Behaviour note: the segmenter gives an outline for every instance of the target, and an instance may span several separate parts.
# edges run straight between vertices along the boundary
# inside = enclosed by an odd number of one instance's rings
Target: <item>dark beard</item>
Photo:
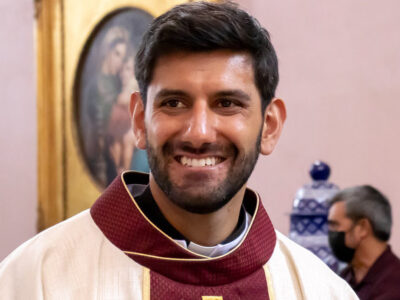
[[[163,148],[162,153],[157,153],[147,140],[147,155],[150,168],[155,181],[167,197],[171,201],[176,205],[181,208],[192,213],[201,214],[206,214],[214,212],[218,210],[228,203],[247,181],[251,174],[256,164],[260,152],[261,138],[261,130],[260,130],[255,144],[252,151],[246,155],[246,154],[239,155],[238,151],[235,146],[234,152],[235,156],[231,167],[228,172],[229,176],[218,186],[205,193],[197,195],[192,194],[175,186],[171,181],[167,169],[168,162],[161,161],[160,156],[168,157],[167,155],[171,146],[167,143]],[[203,183],[199,182],[199,185]]]

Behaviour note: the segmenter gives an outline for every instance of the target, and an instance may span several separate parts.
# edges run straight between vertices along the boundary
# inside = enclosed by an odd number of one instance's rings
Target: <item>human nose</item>
[[[209,144],[215,142],[216,136],[216,125],[217,121],[212,111],[208,106],[207,101],[197,101],[192,107],[187,119],[182,137],[182,141],[188,143],[195,148],[199,148],[205,144]]]

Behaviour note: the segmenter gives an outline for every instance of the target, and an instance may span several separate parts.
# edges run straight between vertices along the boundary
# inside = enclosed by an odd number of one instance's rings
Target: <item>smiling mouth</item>
[[[225,158],[214,156],[207,157],[201,158],[192,158],[185,156],[179,156],[175,158],[177,162],[178,162],[184,166],[189,167],[209,167],[214,166],[224,161],[226,159]]]

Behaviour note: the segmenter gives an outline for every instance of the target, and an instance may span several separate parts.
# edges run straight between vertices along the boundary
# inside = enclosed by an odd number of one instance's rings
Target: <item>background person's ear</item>
[[[131,96],[130,107],[130,111],[132,122],[133,133],[135,137],[135,146],[140,149],[146,149],[146,134],[144,118],[145,116],[145,110],[143,101],[141,96],[139,92],[134,92]]]
[[[275,97],[267,107],[264,116],[262,133],[261,138],[261,152],[263,155],[267,155],[271,154],[275,147],[278,141],[282,131],[284,123],[286,119],[286,109],[283,100]]]
[[[370,236],[374,236],[373,230],[370,222],[367,218],[363,218],[358,221],[359,228],[360,226],[359,233],[360,237],[363,238]]]

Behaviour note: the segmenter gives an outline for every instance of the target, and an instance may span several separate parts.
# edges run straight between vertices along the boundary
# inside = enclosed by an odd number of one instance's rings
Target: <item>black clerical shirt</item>
[[[146,186],[142,185],[131,184],[127,186],[139,207],[149,220],[166,234],[170,237],[175,240],[185,240],[188,245],[190,242],[187,238],[182,235],[178,230],[171,225],[162,213],[152,195],[149,185]],[[219,244],[226,244],[232,241],[238,237],[243,231],[246,227],[246,212],[243,206],[241,208],[239,217],[237,225],[233,232],[222,242]]]

